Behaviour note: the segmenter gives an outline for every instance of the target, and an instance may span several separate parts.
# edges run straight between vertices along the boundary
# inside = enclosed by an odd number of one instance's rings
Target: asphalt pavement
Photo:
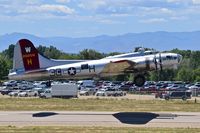
[[[181,127],[188,128],[186,127],[195,128],[200,128],[200,113],[187,112],[81,112],[59,111],[23,111],[0,111],[0,126],[56,126],[94,126],[117,127],[172,127],[170,128],[177,127]]]

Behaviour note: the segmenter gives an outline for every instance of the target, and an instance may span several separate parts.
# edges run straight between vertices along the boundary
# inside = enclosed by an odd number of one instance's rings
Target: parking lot
[[[36,97],[36,98],[40,97],[44,98],[59,97],[63,98],[68,97],[77,97],[81,99],[96,98],[110,98],[129,99],[133,99],[137,100],[144,99],[142,100],[162,99],[181,99],[185,100],[190,99],[194,99],[194,96],[198,100],[199,93],[200,87],[200,83],[185,83],[180,81],[176,82],[168,81],[161,81],[157,82],[151,81],[147,81],[143,87],[139,87],[135,86],[132,82],[128,81],[126,82],[116,81],[110,82],[112,81],[101,81],[85,80],[80,81],[51,81],[51,87],[49,81],[37,81],[33,82],[23,81],[10,81],[4,82],[0,88],[1,93],[0,97]],[[56,96],[53,94],[56,93]]]

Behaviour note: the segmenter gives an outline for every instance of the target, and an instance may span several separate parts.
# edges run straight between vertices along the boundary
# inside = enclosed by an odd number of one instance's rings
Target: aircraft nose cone
[[[182,55],[178,54],[177,55],[178,59],[178,63],[180,63],[182,60]]]

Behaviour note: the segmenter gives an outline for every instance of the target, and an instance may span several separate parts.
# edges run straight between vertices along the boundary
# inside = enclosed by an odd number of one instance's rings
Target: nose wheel
[[[143,86],[144,85],[146,80],[145,79],[144,75],[137,75],[136,77],[135,75],[134,81],[135,85],[139,87]]]

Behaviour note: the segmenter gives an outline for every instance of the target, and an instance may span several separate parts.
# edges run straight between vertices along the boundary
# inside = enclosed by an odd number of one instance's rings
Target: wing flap
[[[106,65],[103,70],[102,73],[118,73],[125,72],[125,71],[134,67],[136,63],[132,61],[128,60],[120,60],[112,62],[111,62]]]

